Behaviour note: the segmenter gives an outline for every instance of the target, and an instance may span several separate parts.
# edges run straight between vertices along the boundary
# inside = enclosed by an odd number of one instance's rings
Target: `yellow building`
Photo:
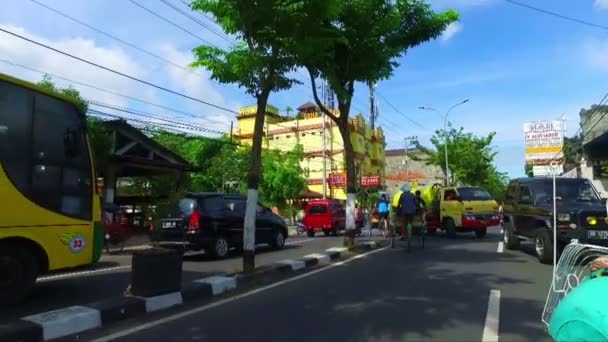
[[[305,157],[302,166],[308,179],[308,198],[312,193],[323,194],[323,163],[326,163],[326,176],[327,182],[325,195],[330,198],[346,200],[345,186],[333,184],[329,179],[332,175],[345,175],[344,143],[338,128],[328,117],[324,117],[315,105],[309,102],[297,108],[298,112],[294,118],[279,114],[279,109],[268,104],[266,116],[264,147],[270,149],[285,151],[291,150],[298,144],[302,145],[305,153]],[[359,114],[349,120],[350,136],[354,149],[358,176],[380,176],[381,185],[384,186],[385,146],[385,139],[382,129],[378,128],[372,131],[362,115]],[[253,134],[257,106],[241,108],[238,118],[238,128],[234,136],[242,142],[250,144]],[[325,152],[323,146],[325,137]],[[337,110],[332,110],[337,115]]]

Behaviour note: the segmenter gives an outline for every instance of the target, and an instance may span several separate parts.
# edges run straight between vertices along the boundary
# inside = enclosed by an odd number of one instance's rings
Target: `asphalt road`
[[[499,253],[499,232],[492,232],[485,240],[478,240],[467,234],[455,240],[449,240],[441,236],[430,238],[424,251],[416,249],[409,253],[400,248],[382,250],[342,265],[330,267],[269,288],[205,307],[190,307],[174,316],[158,317],[124,323],[108,329],[79,336],[80,340],[109,339],[120,341],[335,341],[481,341],[488,317],[490,293],[500,293],[496,315],[499,341],[550,341],[541,324],[540,317],[550,281],[551,267],[539,263],[534,256],[522,251],[506,251]]]
[[[94,302],[108,297],[119,296],[123,293],[130,283],[130,267],[131,257],[128,253],[123,255],[104,255],[101,260],[96,266],[68,273],[59,273],[40,278],[32,294],[26,301],[15,307],[0,309],[0,324],[5,320],[22,317],[74,305],[79,305]],[[301,257],[308,254],[321,252],[329,248],[341,245],[343,237],[324,237],[320,235],[312,239],[305,236],[293,236],[287,239],[285,249],[276,251],[266,246],[258,246],[256,260],[256,265],[260,266],[270,264],[278,260]],[[242,267],[242,260],[239,254],[234,253],[230,258],[222,260],[214,260],[203,255],[184,256],[183,277],[184,282],[202,278],[217,274],[240,271]]]

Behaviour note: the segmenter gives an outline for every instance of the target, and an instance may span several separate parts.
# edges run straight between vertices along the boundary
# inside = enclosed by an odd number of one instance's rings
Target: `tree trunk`
[[[355,206],[357,183],[358,182],[356,173],[354,148],[350,139],[350,131],[348,121],[348,119],[341,118],[338,124],[339,129],[343,138],[346,169],[347,173],[347,185],[346,222],[346,227],[344,241],[344,246],[353,246],[355,242],[355,235],[356,231],[355,220]]]
[[[265,113],[267,102],[270,92],[264,90],[257,99],[257,109],[253,135],[252,146],[251,161],[248,178],[248,188],[246,210],[244,222],[243,251],[243,271],[246,273],[252,273],[255,269],[255,240],[256,222],[258,199],[258,189],[260,181],[262,160],[261,162]]]

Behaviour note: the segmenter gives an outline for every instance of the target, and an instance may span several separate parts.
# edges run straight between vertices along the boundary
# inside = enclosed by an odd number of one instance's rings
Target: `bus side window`
[[[31,122],[32,100],[31,93],[23,91],[17,86],[0,80],[0,163],[4,171],[17,190],[24,194],[29,193],[29,165],[28,161],[29,151],[28,152],[29,140],[28,138],[31,134]]]

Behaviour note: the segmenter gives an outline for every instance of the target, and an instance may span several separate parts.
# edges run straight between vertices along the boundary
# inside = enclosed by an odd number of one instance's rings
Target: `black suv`
[[[214,257],[222,258],[227,256],[231,248],[242,249],[244,221],[247,197],[237,194],[211,193],[192,193],[187,195],[179,201],[174,211],[166,218],[161,220],[159,244],[185,246],[185,250],[204,251]],[[270,209],[258,204],[257,210],[255,244],[268,244],[276,248],[283,248],[288,234],[286,223],[281,217],[273,213]]]
[[[511,180],[508,186],[503,208],[504,233],[503,238],[506,249],[518,249],[521,240],[531,240],[535,242],[537,256],[542,263],[553,263],[553,196],[553,181],[551,177],[531,177]],[[586,243],[608,246],[608,218],[605,200],[601,198],[589,180],[582,178],[565,178],[557,177],[556,182],[557,234],[558,252],[573,239]]]

